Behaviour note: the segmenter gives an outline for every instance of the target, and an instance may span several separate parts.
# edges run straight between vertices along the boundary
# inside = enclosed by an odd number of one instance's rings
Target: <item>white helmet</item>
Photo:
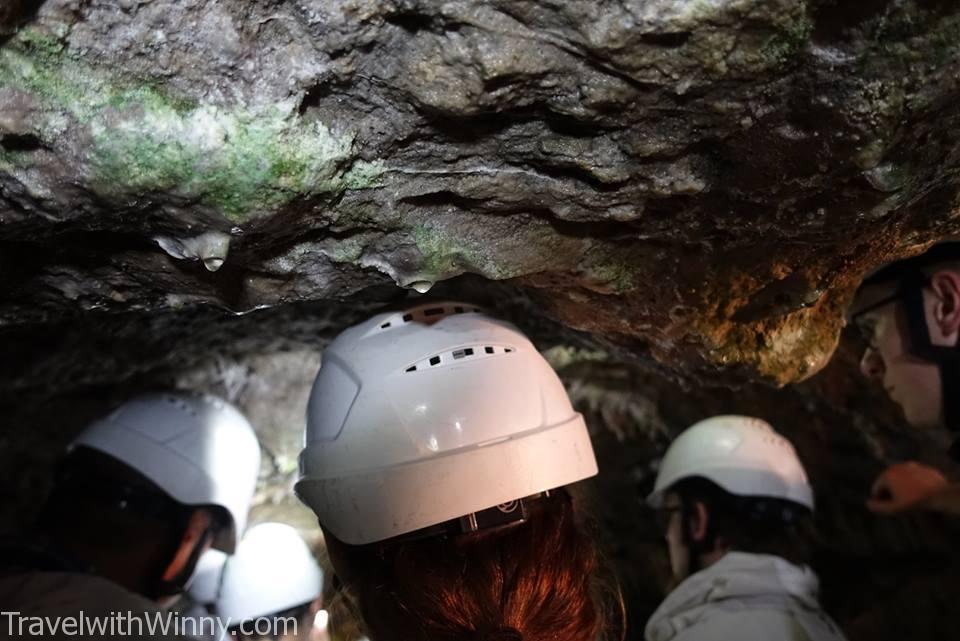
[[[308,403],[305,450],[300,454],[300,476],[294,491],[317,514],[322,525],[340,540],[353,545],[388,539],[591,477],[598,471],[583,417],[573,410],[560,379],[528,339],[511,324],[491,318],[472,305],[460,303],[430,303],[393,313],[383,313],[340,334],[327,348]]]
[[[281,612],[315,600],[322,592],[323,574],[315,558],[306,544],[294,528],[281,523],[264,523],[251,527],[239,544],[236,554],[229,558],[224,566],[221,588],[216,608],[217,616],[234,624]]]
[[[191,579],[187,586],[187,592],[193,602],[204,605],[212,605],[216,603],[219,594],[223,569],[228,556],[219,550],[209,549],[200,556]]]
[[[212,546],[231,554],[245,525],[259,470],[260,452],[257,439],[248,421],[235,407],[214,396],[178,392],[146,395],[129,400],[107,417],[94,423],[81,433],[68,449],[84,446],[106,453],[141,473],[179,503],[186,505],[214,505],[224,507],[231,518],[230,527],[221,529]]]
[[[814,506],[813,494],[802,465],[792,444],[761,419],[744,416],[729,415],[709,418],[693,425],[673,441],[661,462],[654,489],[647,500],[649,506],[661,507],[664,495],[677,481],[692,477],[701,477],[711,481],[726,491],[736,496],[779,498],[797,503],[812,510]]]

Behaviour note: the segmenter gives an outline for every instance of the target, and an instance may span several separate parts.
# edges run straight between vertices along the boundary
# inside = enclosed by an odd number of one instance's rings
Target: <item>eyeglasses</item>
[[[864,317],[868,314],[900,299],[919,288],[924,288],[930,285],[930,279],[926,275],[920,274],[915,277],[905,279],[894,293],[879,300],[862,309],[857,311],[849,317],[849,321],[854,327],[866,345],[872,349],[876,349],[874,333],[875,328],[873,324],[865,322]]]
[[[895,296],[886,298],[876,304],[859,311],[851,317],[849,322],[853,327],[857,335],[862,343],[861,347],[868,348],[873,350],[877,350],[876,337],[876,320],[864,318],[866,315],[875,310],[897,300],[900,296]]]
[[[664,506],[654,510],[656,524],[659,530],[665,533],[669,527],[674,513],[678,513],[682,511],[682,506]]]

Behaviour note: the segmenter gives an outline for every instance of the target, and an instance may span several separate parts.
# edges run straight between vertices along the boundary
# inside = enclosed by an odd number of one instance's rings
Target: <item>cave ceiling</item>
[[[0,531],[22,529],[36,515],[64,447],[86,424],[132,394],[160,386],[207,390],[238,404],[256,426],[264,456],[251,522],[282,520],[317,538],[314,516],[291,496],[309,391],[324,346],[337,332],[385,305],[403,305],[427,295],[481,303],[516,321],[555,366],[589,426],[604,473],[591,486],[633,621],[644,621],[661,598],[662,537],[640,505],[663,449],[684,427],[710,414],[741,412],[764,417],[795,442],[817,491],[823,600],[853,641],[953,637],[960,579],[956,524],[929,518],[879,519],[862,505],[875,474],[894,461],[916,457],[957,475],[945,456],[946,436],[909,429],[889,399],[857,376],[857,345],[840,339],[844,308],[863,274],[887,260],[912,254],[960,229],[960,3],[949,0],[627,0],[615,1],[241,0],[0,0],[0,413]]]
[[[583,2],[487,1],[12,0],[0,12],[0,327],[6,354],[1,383],[8,390],[66,380],[110,381],[161,363],[167,354],[228,343],[238,351],[285,339],[317,344],[377,306],[429,293],[483,300],[553,340],[616,351],[693,381],[789,383],[809,377],[824,366],[838,341],[845,305],[863,272],[957,231],[960,154],[960,6],[952,2],[737,0]]]

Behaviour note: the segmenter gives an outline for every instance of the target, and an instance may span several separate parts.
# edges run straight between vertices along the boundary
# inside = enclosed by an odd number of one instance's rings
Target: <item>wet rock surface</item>
[[[877,519],[862,508],[873,475],[890,462],[915,457],[958,476],[937,436],[908,429],[890,403],[859,381],[851,336],[825,370],[842,324],[842,308],[864,270],[958,230],[960,7],[950,2],[704,0],[696,2],[526,2],[138,0],[19,0],[0,6],[0,411],[0,524],[16,532],[34,516],[62,448],[87,422],[132,393],[169,385],[209,390],[237,402],[255,422],[266,455],[252,521],[284,519],[316,538],[312,516],[290,496],[307,392],[327,340],[381,306],[419,299],[422,292],[483,303],[520,325],[550,357],[591,426],[604,474],[583,488],[625,592],[633,640],[660,598],[667,565],[659,535],[641,501],[667,442],[686,426],[712,413],[739,412],[763,416],[795,441],[817,487],[823,601],[853,639],[954,638],[958,523],[931,517]]]
[[[730,380],[797,381],[822,368],[836,340],[842,306],[861,273],[889,256],[906,254],[943,233],[956,231],[959,9],[952,3],[931,1],[846,3],[739,0],[573,3],[392,1],[288,2],[51,0],[9,3],[1,15],[0,114],[0,323],[7,326],[58,321],[81,311],[164,311],[207,304],[237,312],[302,300],[361,300],[367,287],[389,285],[421,290],[465,272],[512,284],[535,302],[538,314],[617,343],[676,372]]]

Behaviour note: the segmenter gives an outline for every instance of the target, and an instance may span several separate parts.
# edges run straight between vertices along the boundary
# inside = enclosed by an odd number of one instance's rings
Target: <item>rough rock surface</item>
[[[640,501],[668,439],[695,420],[724,411],[762,415],[795,440],[817,486],[821,539],[817,558],[827,605],[855,641],[955,637],[959,523],[925,518],[877,519],[863,510],[862,497],[876,472],[892,461],[916,457],[958,474],[942,457],[942,442],[904,426],[889,403],[858,381],[852,343],[819,376],[780,390],[745,380],[785,383],[810,377],[824,366],[837,341],[843,305],[864,270],[957,230],[960,154],[960,4],[946,0],[659,0],[643,2],[288,0],[9,0],[0,5],[0,277],[0,531],[18,530],[33,517],[62,448],[84,424],[130,394],[162,385],[207,389],[237,402],[254,420],[266,455],[252,521],[282,518],[316,537],[312,517],[289,496],[307,391],[325,341],[375,308],[430,293],[485,303],[520,324],[551,357],[591,426],[604,474],[584,487],[625,590],[633,640],[660,597],[665,568],[660,539]]]
[[[805,378],[823,366],[837,339],[841,306],[861,273],[885,257],[904,254],[957,227],[960,6],[947,1],[681,0],[603,2],[371,0],[310,1],[162,0],[16,0],[0,11],[0,268],[0,324],[56,322],[82,311],[183,310],[202,303],[240,312],[297,300],[359,300],[365,287],[388,284],[420,290],[465,272],[510,282],[537,302],[538,313],[659,360],[672,370],[717,379],[763,378],[781,383]]]
[[[944,444],[935,433],[922,433],[905,426],[885,398],[854,375],[856,360],[847,341],[831,366],[806,382],[780,390],[755,384],[728,389],[681,386],[646,368],[619,361],[602,352],[558,344],[545,350],[590,426],[602,474],[579,487],[581,497],[594,516],[607,561],[620,580],[628,610],[628,640],[641,640],[644,622],[662,598],[668,572],[665,544],[642,500],[652,486],[657,460],[671,439],[685,427],[711,414],[748,412],[765,418],[794,441],[814,483],[818,509],[815,566],[821,576],[823,601],[853,641],[898,641],[902,639],[952,639],[955,631],[955,596],[960,590],[960,521],[927,517],[875,517],[865,510],[863,500],[873,478],[887,464],[913,457],[938,466],[957,479],[960,471],[944,459]],[[231,345],[216,346],[203,358],[182,360],[173,368],[143,373],[123,384],[86,385],[41,398],[28,393],[4,405],[6,430],[0,437],[0,535],[20,530],[33,518],[48,487],[52,466],[66,444],[89,421],[132,393],[161,385],[207,390],[234,401],[250,416],[265,453],[251,523],[277,519],[297,526],[308,540],[320,536],[311,512],[297,502],[289,491],[295,478],[295,459],[301,444],[306,400],[319,360],[318,350],[303,346],[238,356]],[[321,327],[326,319],[301,309],[296,321],[285,326],[290,335]],[[83,325],[73,330],[96,343],[105,340]],[[79,352],[68,343],[60,356],[67,360]]]

